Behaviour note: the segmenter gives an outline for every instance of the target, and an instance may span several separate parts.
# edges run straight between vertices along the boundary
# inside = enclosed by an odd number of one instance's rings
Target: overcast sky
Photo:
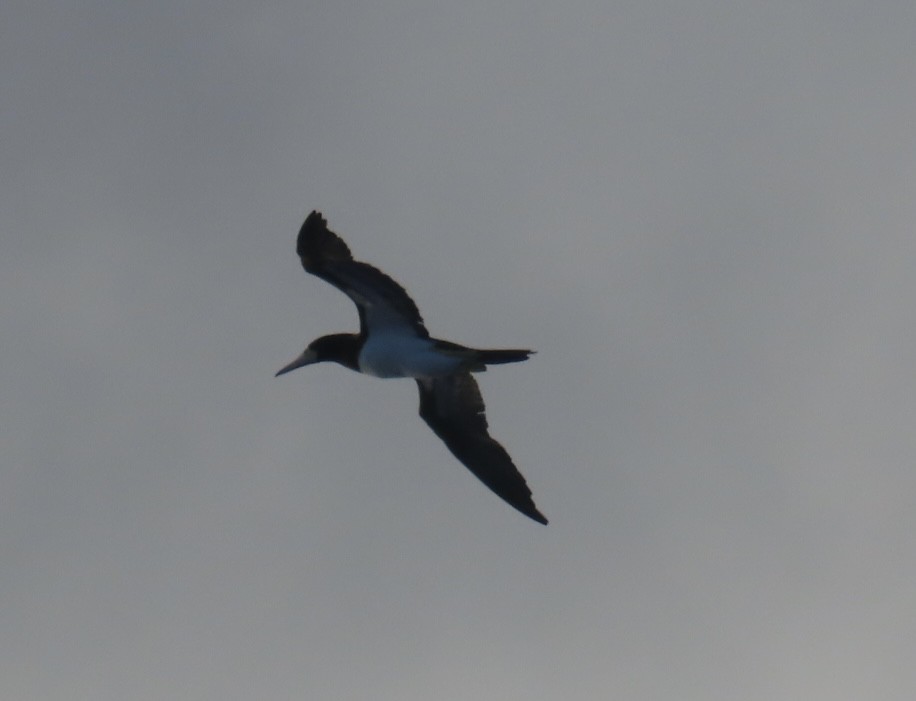
[[[453,700],[911,700],[916,692],[916,234],[916,6],[911,2],[794,1],[480,2],[52,2],[5,0],[0,15],[0,339],[0,697],[73,701],[291,699]],[[400,280],[416,299],[433,335],[470,345],[536,348],[533,359],[480,375],[493,433],[510,450],[551,522],[545,529],[511,509],[471,477],[418,418],[415,383],[362,377],[337,366],[321,366],[272,377],[319,334],[356,329],[356,311],[343,294],[302,272],[293,247],[298,226],[317,207],[357,254]]]

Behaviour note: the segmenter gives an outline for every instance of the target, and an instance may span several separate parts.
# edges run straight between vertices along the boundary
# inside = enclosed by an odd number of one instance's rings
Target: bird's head
[[[279,376],[305,366],[322,362],[336,362],[351,369],[358,371],[359,336],[355,334],[334,334],[321,337],[311,342],[305,350],[293,361],[279,370],[275,376]]]

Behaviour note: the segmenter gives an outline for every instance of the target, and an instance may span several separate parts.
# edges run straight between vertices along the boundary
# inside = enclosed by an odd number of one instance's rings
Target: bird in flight
[[[472,373],[484,371],[487,365],[519,362],[527,359],[534,351],[515,349],[481,350],[430,337],[416,305],[401,285],[373,266],[354,259],[347,244],[327,227],[327,222],[318,211],[311,211],[301,228],[297,240],[297,252],[305,270],[338,288],[356,304],[360,322],[360,333],[339,333],[323,336],[311,342],[302,354],[277,372],[278,376],[304,366],[326,361],[335,362],[356,372],[382,378],[415,378],[419,389],[419,414],[454,455],[489,488],[514,508],[539,523],[549,523],[533,503],[530,489],[503,446],[489,435],[484,402]]]

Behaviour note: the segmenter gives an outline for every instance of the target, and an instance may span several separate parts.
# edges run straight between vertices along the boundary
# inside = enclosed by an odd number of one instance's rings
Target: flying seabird
[[[311,342],[301,355],[277,372],[278,376],[304,366],[326,361],[335,362],[357,372],[382,378],[415,378],[419,389],[419,414],[458,459],[491,490],[523,514],[543,524],[549,523],[535,505],[525,480],[502,445],[489,435],[484,403],[472,372],[484,371],[487,365],[525,361],[534,351],[517,349],[479,350],[430,337],[416,305],[401,285],[371,265],[354,260],[347,244],[327,227],[327,222],[318,211],[311,211],[297,237],[297,252],[306,271],[328,282],[346,294],[357,305],[361,332],[325,335]]]

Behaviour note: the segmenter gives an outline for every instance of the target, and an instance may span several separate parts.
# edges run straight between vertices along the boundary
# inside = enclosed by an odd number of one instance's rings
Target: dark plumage
[[[326,335],[313,341],[297,359],[280,370],[277,375],[317,362],[335,362],[355,371],[380,377],[412,377],[417,381],[420,397],[419,414],[455,456],[488,487],[513,507],[538,522],[547,524],[547,520],[536,508],[526,482],[503,447],[489,435],[484,405],[478,386],[471,373],[485,370],[487,365],[517,362],[527,359],[533,351],[520,349],[475,349],[430,337],[417,307],[402,286],[371,265],[354,260],[347,244],[331,230],[319,212],[313,211],[305,220],[297,240],[297,251],[304,269],[340,289],[357,305],[360,322],[360,333]]]

